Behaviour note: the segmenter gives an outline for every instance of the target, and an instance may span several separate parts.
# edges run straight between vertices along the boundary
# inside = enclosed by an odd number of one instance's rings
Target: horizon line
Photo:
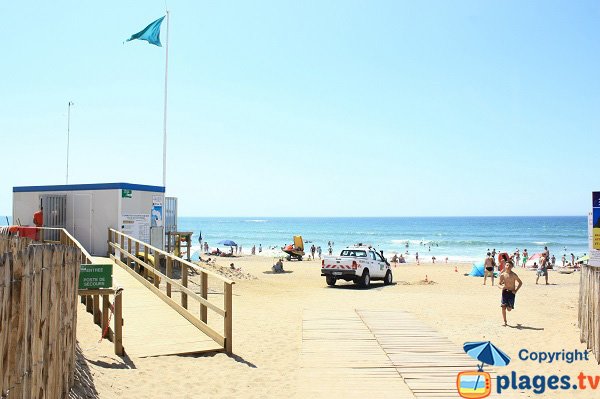
[[[405,216],[377,215],[341,216],[317,216],[313,215],[291,216],[274,215],[276,216],[256,215],[238,215],[234,216],[228,215],[214,215],[210,216],[202,215],[181,215],[177,217],[190,217],[213,218],[435,218],[439,217],[452,218],[458,218],[465,217],[476,218],[499,217],[507,217],[505,218],[514,217],[587,217],[587,215],[577,214],[570,215],[434,215],[428,216],[424,215],[412,216],[403,215]]]

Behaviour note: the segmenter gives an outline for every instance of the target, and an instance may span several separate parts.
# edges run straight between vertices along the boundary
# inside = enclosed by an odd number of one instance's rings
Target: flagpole
[[[167,146],[167,98],[168,76],[168,67],[169,45],[169,12],[167,9],[166,12],[167,25],[166,46],[165,74],[164,97],[164,107],[163,130],[164,135],[163,140],[163,187],[166,187],[166,168],[167,154],[166,150]]]
[[[66,183],[68,186],[69,172],[69,157],[70,137],[70,112],[71,106],[75,104],[69,100],[68,105],[68,115],[67,136],[67,146],[66,167]]]

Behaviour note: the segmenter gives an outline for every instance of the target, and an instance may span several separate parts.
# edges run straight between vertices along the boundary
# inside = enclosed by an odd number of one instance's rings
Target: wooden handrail
[[[174,255],[114,229],[108,228],[108,247],[109,257],[118,265],[123,268],[187,320],[222,346],[226,352],[232,353],[232,328],[233,324],[232,315],[232,287],[235,282],[216,273]],[[208,301],[208,275],[221,281],[224,285],[223,291],[224,297],[224,309]],[[201,295],[197,293],[187,287],[187,275],[188,267],[202,275],[201,286]],[[223,336],[207,324],[207,312],[209,308],[223,318]],[[188,311],[187,297],[197,300],[200,305],[200,317]],[[147,273],[152,275],[154,279],[154,284],[136,272],[131,266],[132,261],[144,268]],[[171,298],[171,286],[179,287],[181,295],[181,305]],[[171,277],[173,266],[178,264],[181,269],[181,282],[177,281]],[[165,258],[166,274],[161,273],[159,267],[159,258]],[[160,290],[159,277],[166,280],[166,293]],[[154,253],[154,266],[148,260],[149,250]]]
[[[169,257],[179,262],[184,264],[198,272],[202,272],[217,278],[228,284],[235,284],[235,282],[220,275],[209,270],[199,266],[184,259],[176,257],[172,254],[139,240],[132,237],[109,227],[109,231],[113,232],[120,236],[124,236],[125,238],[130,239],[134,242],[141,244],[150,249],[156,253]]]
[[[220,315],[225,317],[225,310],[218,307],[212,303],[208,301],[193,291],[167,276],[156,269],[151,265],[138,258],[132,254],[127,251],[123,249],[118,245],[112,242],[108,244],[115,249],[121,252],[128,258],[146,268],[151,270],[150,274],[151,273],[159,276],[179,288],[191,297],[195,299]]]
[[[93,263],[92,257],[89,253],[65,228],[40,227],[39,227],[37,228],[42,232],[41,241],[51,243],[62,243],[62,240],[57,242],[43,239],[43,231],[49,230],[54,231],[59,231],[66,236],[68,240],[81,250],[82,254],[86,260],[89,264]]]

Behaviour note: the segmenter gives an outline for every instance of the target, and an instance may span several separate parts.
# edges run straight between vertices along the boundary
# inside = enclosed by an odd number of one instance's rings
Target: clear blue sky
[[[169,128],[167,194],[179,197],[181,215],[224,216],[304,216],[555,215],[584,215],[590,208],[592,190],[600,190],[598,151],[600,143],[600,2],[596,1],[272,1],[218,2],[170,1]],[[0,179],[0,215],[12,213],[12,186],[65,183],[67,103],[73,101],[71,120],[70,183],[126,182],[161,185],[164,50],[141,41],[122,42],[164,13],[165,1],[103,1],[5,2],[0,3],[2,46],[0,112],[0,129],[3,170]]]

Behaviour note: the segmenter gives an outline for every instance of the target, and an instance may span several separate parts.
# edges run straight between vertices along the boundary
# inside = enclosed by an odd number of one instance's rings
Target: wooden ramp
[[[145,357],[206,352],[223,351],[222,347],[195,327],[178,313],[126,271],[109,259],[95,257],[94,263],[113,263],[113,286],[124,288],[123,297],[123,344],[126,354],[132,357]]]
[[[400,311],[353,310],[339,312],[305,311],[303,316],[302,377],[318,378],[319,383],[307,390],[311,396],[324,397],[323,391],[335,396],[352,397],[366,395],[365,397],[428,398],[459,398],[456,387],[456,376],[460,371],[476,370],[477,362],[466,355],[460,346],[455,344],[408,313]]]

